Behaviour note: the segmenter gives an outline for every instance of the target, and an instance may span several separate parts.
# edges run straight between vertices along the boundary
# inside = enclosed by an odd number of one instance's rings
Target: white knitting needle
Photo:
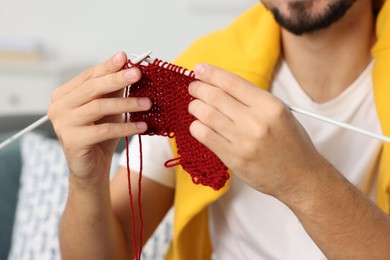
[[[291,111],[295,112],[323,121],[343,128],[354,131],[361,134],[389,143],[390,143],[390,137],[389,137],[371,132],[361,128],[359,128],[350,124],[345,123],[328,118],[323,116],[294,106],[288,105],[287,106]]]
[[[145,61],[150,64],[153,63],[154,60],[149,57],[148,57],[151,53],[151,51],[144,54],[146,54],[148,53],[147,57],[142,59],[140,58],[132,60],[133,65],[134,64],[138,63],[142,61]],[[191,71],[181,67],[181,69],[177,72],[184,74],[186,76],[190,76],[192,75]],[[170,64],[167,62],[164,64],[158,64],[159,66],[164,68],[168,68]],[[130,55],[132,56],[136,56],[138,55],[132,54]],[[144,56],[143,54],[142,56]]]
[[[149,51],[148,51],[141,55],[134,54],[130,54],[130,56],[135,57],[130,61],[134,64],[135,64],[139,63],[143,61],[147,61],[148,63],[152,63],[152,61],[149,57],[152,52],[150,49]]]
[[[27,127],[23,129],[9,138],[0,143],[0,150],[1,150],[8,145],[22,136],[27,133],[31,131],[41,125],[47,121],[48,121],[48,116],[46,115],[44,116]]]
[[[350,130],[385,142],[390,143],[390,137],[374,133],[358,127],[345,123],[334,120],[323,116],[291,105],[286,105],[291,111],[299,113],[310,117],[316,119],[338,126],[342,128]],[[47,121],[48,119],[47,115],[46,115],[32,124],[1,143],[0,144],[0,150],[1,150],[8,145],[23,135],[33,130]],[[131,53],[131,56],[135,58],[131,61],[135,64],[143,61],[144,60],[150,63],[152,62],[150,58],[146,58],[152,53],[149,51],[139,56]]]
[[[49,117],[46,115],[44,116],[25,128],[15,134],[9,138],[0,143],[0,151],[13,142],[25,134],[37,128],[43,124],[48,121]],[[133,54],[129,55],[135,58],[132,59],[132,63],[135,64],[145,60],[149,62],[147,58],[152,52],[153,51],[148,51],[141,55],[138,55]]]

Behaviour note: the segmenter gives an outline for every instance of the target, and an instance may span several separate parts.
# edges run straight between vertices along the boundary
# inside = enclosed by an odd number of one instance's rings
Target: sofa
[[[66,200],[68,187],[67,175],[68,171],[65,158],[49,121],[32,132],[27,134],[0,151],[0,260],[38,259],[42,260],[51,259],[60,259],[58,237],[58,226]],[[142,255],[142,259],[162,259],[170,242],[172,234],[172,209],[167,215],[154,234],[145,245]],[[43,115],[11,115],[9,116],[0,116],[0,142],[41,117]],[[122,139],[113,158],[111,173],[117,171],[120,154],[125,149],[125,143]]]

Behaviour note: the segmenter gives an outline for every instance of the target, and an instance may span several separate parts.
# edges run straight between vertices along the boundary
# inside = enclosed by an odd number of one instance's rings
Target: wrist
[[[320,207],[321,201],[331,193],[333,189],[330,189],[336,181],[344,178],[331,164],[321,157],[314,165],[314,167],[308,167],[308,169],[300,172],[292,180],[287,183],[285,187],[274,196],[281,201],[297,214],[300,212],[305,214],[316,210],[316,208]]]
[[[82,180],[71,174],[69,176],[69,189],[67,205],[68,208],[72,208],[75,210],[80,210],[80,206],[84,208],[83,211],[92,212],[100,212],[100,208],[107,208],[108,205],[110,205],[110,186],[109,179],[102,181],[97,182],[89,180]]]
[[[96,173],[91,177],[81,176],[72,172],[69,173],[69,189],[72,190],[83,191],[98,190],[102,188],[110,186],[109,185],[109,171],[105,171],[97,173]]]

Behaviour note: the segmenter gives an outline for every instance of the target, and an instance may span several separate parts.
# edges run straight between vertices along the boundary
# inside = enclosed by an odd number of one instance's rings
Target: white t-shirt
[[[310,238],[299,221],[288,207],[273,197],[256,191],[244,183],[233,174],[229,191],[210,206],[210,229],[214,252],[213,259],[250,259],[325,259],[324,255]],[[353,183],[369,196],[374,196],[377,164],[381,148],[381,142],[370,138],[296,113],[297,118],[309,134],[318,151]],[[344,122],[349,123],[376,133],[382,133],[377,116],[373,99],[371,73],[372,63],[365,70],[346,90],[333,100],[320,104],[313,102],[298,84],[285,62],[282,62],[276,73],[271,89],[272,93],[286,103]],[[175,187],[175,177],[172,169],[167,169],[163,166],[164,162],[173,157],[167,138],[155,136],[151,137],[144,136],[142,142],[144,163],[143,174],[148,177],[170,187]],[[130,142],[131,169],[138,172],[139,166],[138,140]],[[126,166],[125,153],[121,159],[121,165]]]

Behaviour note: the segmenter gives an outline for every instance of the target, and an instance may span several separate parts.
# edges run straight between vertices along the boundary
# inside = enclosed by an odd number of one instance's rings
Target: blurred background
[[[112,0],[108,1],[94,0],[0,0],[0,142],[45,115],[50,104],[53,89],[63,84],[89,66],[102,62],[120,50],[141,54],[148,50],[153,50],[153,57],[171,61],[198,37],[228,25],[235,17],[259,0]],[[34,133],[26,135],[0,151],[0,260],[38,259],[43,260],[50,259],[59,260],[58,225],[65,204],[68,187],[68,171],[65,158],[50,124],[47,122]],[[168,216],[143,252],[143,259],[161,259],[168,245],[173,220]],[[112,172],[114,172],[118,159],[113,159]],[[116,155],[118,157],[124,146],[118,146]]]
[[[254,0],[137,0],[113,0],[109,1],[89,0],[78,1],[74,0],[61,1],[55,0],[0,0],[0,114],[30,113],[43,112],[49,104],[51,90],[77,74],[86,67],[104,60],[121,49],[129,53],[142,53],[148,50],[153,50],[153,57],[171,61],[195,39],[200,36],[227,25],[240,13],[258,1]]]

